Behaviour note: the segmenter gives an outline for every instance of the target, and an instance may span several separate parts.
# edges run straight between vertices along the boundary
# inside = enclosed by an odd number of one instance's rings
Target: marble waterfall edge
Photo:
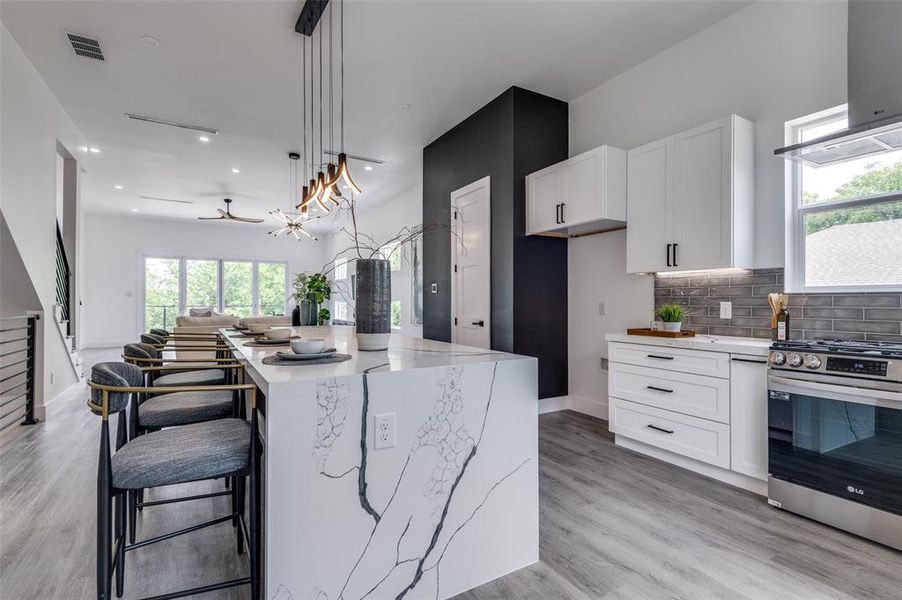
[[[293,394],[316,402],[269,402],[267,424],[266,528],[267,598],[282,600],[362,600],[366,598],[447,598],[538,560],[538,490],[536,368],[534,359],[515,359],[389,372],[373,368],[361,375],[307,381]],[[385,413],[396,414],[396,447],[374,450],[374,417]]]

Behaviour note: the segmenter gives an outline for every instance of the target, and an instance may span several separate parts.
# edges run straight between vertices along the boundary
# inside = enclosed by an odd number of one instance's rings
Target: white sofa
[[[271,326],[291,326],[291,316],[269,316],[242,318],[232,315],[215,315],[213,316],[178,316],[173,334],[187,335],[201,333],[215,333],[221,328],[239,325],[247,327],[256,324],[267,324]],[[214,357],[214,354],[201,351],[180,351],[176,350],[177,357],[192,360]],[[190,346],[194,347],[212,345],[212,342],[196,341],[176,341],[175,346]]]

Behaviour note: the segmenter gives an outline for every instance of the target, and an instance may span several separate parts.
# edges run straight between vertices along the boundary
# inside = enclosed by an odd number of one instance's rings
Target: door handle
[[[560,224],[560,204],[556,204],[555,206],[556,224]]]
[[[677,243],[673,243],[673,266],[676,267],[678,266],[677,255],[677,249],[678,245]]]
[[[674,358],[675,357],[669,356],[658,355],[652,354],[646,354],[647,358],[661,359],[664,360],[673,360]]]
[[[473,320],[472,325],[480,327],[484,327],[484,320],[480,320],[478,321],[474,321]]]
[[[560,221],[562,224],[566,222],[565,217],[564,209],[565,205],[565,203],[561,203],[560,205],[560,209],[561,221]]]
[[[744,358],[733,357],[731,360],[737,362],[742,362],[758,364],[767,364],[767,361],[765,360],[746,359]]]
[[[647,428],[648,428],[661,432],[668,434],[672,434],[675,432],[672,430],[670,430],[659,427],[652,424],[647,424]]]
[[[668,242],[666,250],[666,264],[667,268],[672,266],[671,261],[671,248],[672,244]]]
[[[673,393],[674,390],[649,385],[645,387],[648,388],[646,389],[662,392],[669,393]]]

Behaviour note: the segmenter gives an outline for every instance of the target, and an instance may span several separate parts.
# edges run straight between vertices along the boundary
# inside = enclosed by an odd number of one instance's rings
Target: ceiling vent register
[[[72,49],[76,55],[101,61],[105,61],[99,41],[83,35],[67,32],[66,35]]]

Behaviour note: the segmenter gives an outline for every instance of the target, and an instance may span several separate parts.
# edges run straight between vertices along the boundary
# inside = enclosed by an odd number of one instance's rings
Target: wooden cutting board
[[[632,335],[648,336],[653,337],[676,338],[684,338],[693,337],[697,334],[693,331],[689,331],[669,332],[661,330],[653,330],[649,328],[631,328],[627,330],[627,334]]]

